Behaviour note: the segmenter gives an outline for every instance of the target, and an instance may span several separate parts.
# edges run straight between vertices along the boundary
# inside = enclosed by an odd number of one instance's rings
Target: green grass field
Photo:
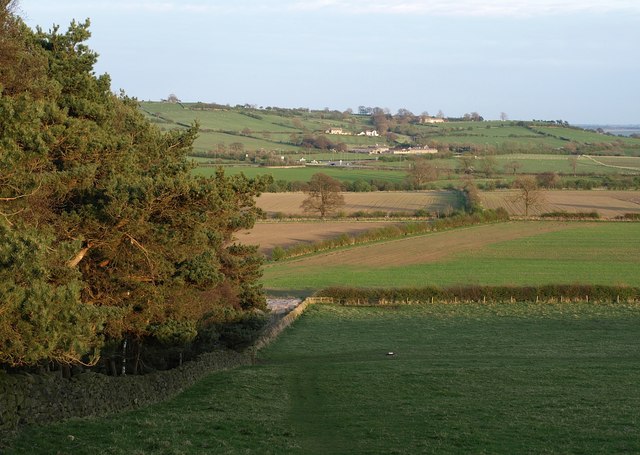
[[[242,173],[249,178],[253,178],[260,175],[268,174],[273,176],[274,180],[284,180],[289,182],[296,181],[309,181],[314,174],[319,173],[323,173],[330,176],[345,182],[350,182],[362,179],[367,181],[372,180],[378,180],[394,182],[401,182],[406,179],[406,172],[400,171],[390,171],[371,169],[362,169],[343,167],[317,167],[275,168],[254,167],[242,166],[225,166],[225,172],[229,175],[234,175]],[[216,169],[215,167],[200,167],[194,170],[196,174],[205,176],[212,175]]]
[[[563,230],[502,241],[497,237],[499,228],[501,235],[511,230],[515,233],[528,222],[511,222],[507,225],[480,226],[392,241],[385,249],[394,249],[397,253],[380,256],[381,244],[358,246],[304,258],[266,265],[263,281],[267,290],[305,294],[324,287],[344,285],[360,287],[418,287],[424,285],[454,285],[459,284],[510,285],[569,284],[614,284],[640,286],[640,223],[565,223]],[[421,248],[418,242],[425,245],[443,242],[451,252],[440,254],[436,257],[428,256],[421,262],[404,263],[405,252]],[[480,237],[481,232],[483,237],[463,251],[453,252],[457,243]],[[495,240],[488,230],[496,230]]]
[[[107,418],[79,420],[23,431],[7,453],[140,454],[270,454],[563,453],[640,453],[640,390],[637,386],[640,361],[640,305],[553,304],[514,304],[499,305],[453,304],[366,308],[314,305],[270,347],[260,353],[258,365],[211,375],[173,400],[152,407]]]

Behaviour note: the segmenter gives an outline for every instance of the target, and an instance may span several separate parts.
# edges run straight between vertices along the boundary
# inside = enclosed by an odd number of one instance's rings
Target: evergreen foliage
[[[109,75],[96,75],[93,70],[98,56],[83,43],[90,37],[89,22],[72,22],[67,31],[30,29],[11,11],[11,2],[0,0],[0,237],[0,363],[17,366],[53,361],[64,363],[94,363],[105,341],[116,343],[127,339],[138,350],[143,340],[156,338],[160,343],[192,341],[199,329],[214,323],[222,307],[227,321],[242,317],[243,311],[266,306],[259,283],[261,260],[255,248],[234,243],[233,232],[251,227],[260,212],[255,206],[254,199],[269,183],[269,178],[250,180],[242,176],[226,177],[221,169],[210,178],[194,177],[186,157],[197,135],[198,126],[164,133],[143,118],[136,100],[111,92]]]

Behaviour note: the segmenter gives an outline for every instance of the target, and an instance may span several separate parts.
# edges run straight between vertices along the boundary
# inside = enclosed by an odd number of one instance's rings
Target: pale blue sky
[[[345,109],[362,105],[434,113],[439,110],[456,117],[475,110],[490,120],[505,112],[513,119],[563,119],[573,123],[640,123],[640,0],[342,0],[186,0],[182,1],[90,0],[20,0],[21,13],[29,25],[49,29],[53,23],[65,26],[73,19],[91,18],[93,37],[88,44],[101,55],[96,71],[111,74],[114,92],[121,89],[142,100],[159,100],[174,92],[181,100],[269,106]]]

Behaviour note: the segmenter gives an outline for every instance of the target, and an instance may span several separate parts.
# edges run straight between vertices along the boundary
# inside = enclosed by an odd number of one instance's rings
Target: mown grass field
[[[424,285],[455,285],[459,284],[512,285],[567,284],[577,283],[640,286],[640,223],[532,222],[509,222],[500,224],[471,227],[343,249],[266,265],[263,281],[266,288],[272,292],[307,294],[323,287],[345,285],[361,287],[416,287]]]
[[[107,418],[80,420],[22,431],[9,454],[71,453],[76,454],[274,454],[559,453],[640,453],[640,388],[636,387],[640,366],[640,306],[592,304],[513,304],[498,305],[454,304],[364,308],[313,305],[274,345],[261,352],[256,366],[213,374],[173,400],[145,409]]]

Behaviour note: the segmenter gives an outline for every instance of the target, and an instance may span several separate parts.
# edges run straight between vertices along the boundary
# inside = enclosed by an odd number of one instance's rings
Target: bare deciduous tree
[[[504,166],[505,171],[510,171],[515,175],[517,172],[522,166],[522,164],[518,161],[513,160],[506,163],[505,162]]]
[[[491,155],[485,155],[480,162],[480,167],[482,172],[489,178],[493,176],[496,172],[497,166],[497,162],[495,156]]]
[[[438,170],[434,164],[423,158],[420,158],[413,161],[408,172],[408,178],[415,187],[419,188],[429,182],[437,179],[438,174]]]
[[[312,176],[307,192],[308,196],[302,203],[301,206],[304,212],[318,212],[322,220],[325,216],[333,212],[345,204],[344,196],[341,193],[341,186],[340,181],[322,173],[317,173]]]
[[[544,193],[541,191],[535,178],[530,176],[523,176],[516,179],[513,186],[519,191],[513,198],[513,202],[520,203],[524,205],[525,216],[528,216],[530,209],[540,208],[544,204],[545,200]]]
[[[573,175],[575,178],[576,174],[576,171],[578,163],[578,156],[573,155],[568,158],[568,160],[569,164],[573,171]]]

